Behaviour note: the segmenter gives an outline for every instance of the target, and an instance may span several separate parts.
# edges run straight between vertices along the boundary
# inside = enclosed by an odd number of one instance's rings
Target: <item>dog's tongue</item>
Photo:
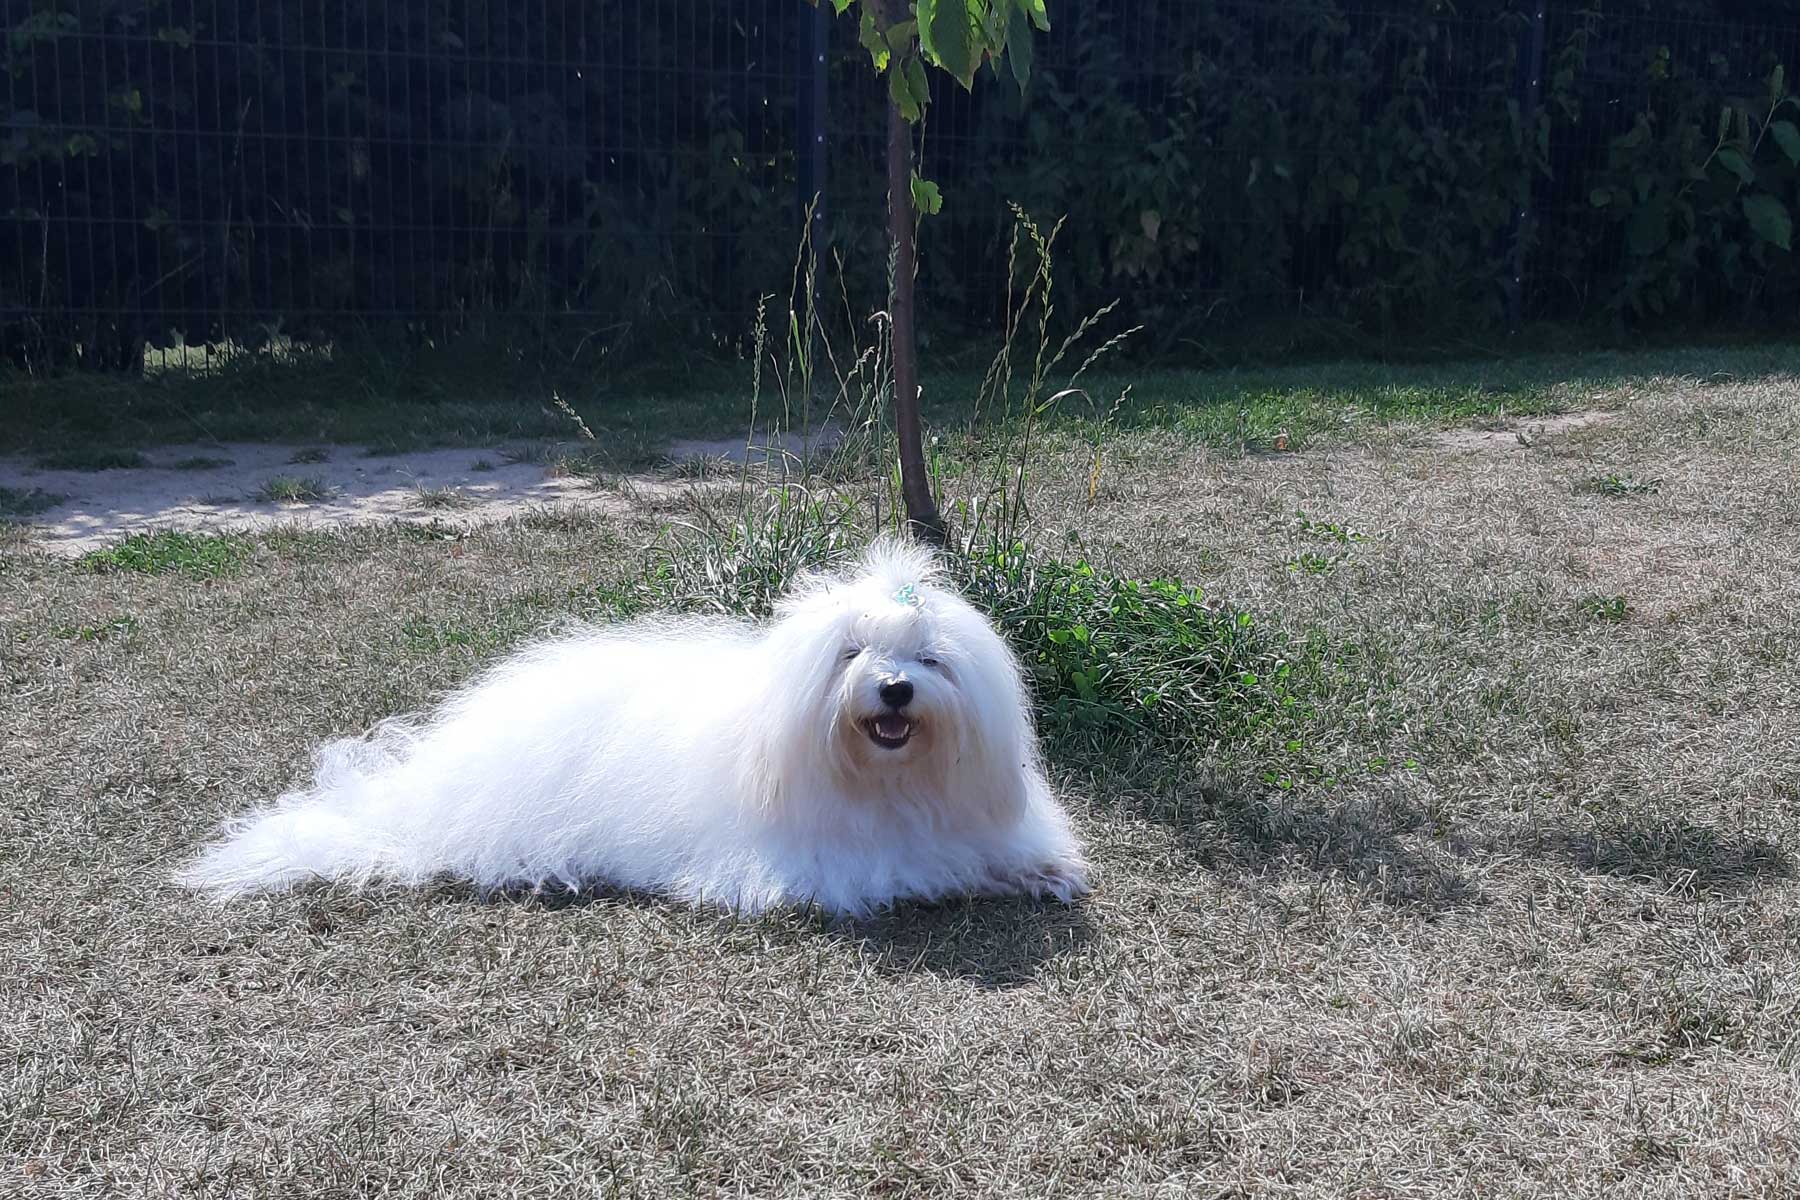
[[[876,718],[874,723],[876,731],[881,737],[891,740],[898,740],[906,737],[910,730],[910,723],[897,714],[884,714]]]

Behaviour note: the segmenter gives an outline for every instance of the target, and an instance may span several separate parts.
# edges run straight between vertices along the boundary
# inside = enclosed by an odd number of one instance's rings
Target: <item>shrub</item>
[[[971,600],[988,615],[1026,664],[1047,741],[1077,757],[1130,758],[1152,749],[1184,756],[1214,750],[1224,743],[1262,742],[1271,733],[1287,731],[1304,710],[1284,637],[1270,633],[1252,613],[1206,602],[1200,589],[1171,578],[1140,579],[1110,575],[1081,560],[1068,562],[1034,553],[1022,544],[1003,554],[958,560],[952,565]]]
[[[1023,662],[1047,746],[1064,761],[1130,763],[1150,758],[1188,757],[1225,748],[1299,750],[1299,724],[1308,712],[1289,641],[1252,613],[1206,601],[1200,590],[1173,579],[1138,579],[1111,575],[1084,561],[1067,562],[1018,543],[1005,553],[981,555],[947,551],[947,573],[973,604],[987,615]],[[805,497],[781,489],[752,498],[740,520],[672,527],[647,557],[641,573],[599,593],[599,608],[608,615],[625,616],[660,610],[764,616],[801,571],[834,567],[852,560],[866,539],[866,525],[848,501]],[[1315,658],[1320,648],[1310,642],[1297,653]]]
[[[184,9],[132,33],[137,17],[108,5],[16,4],[0,22],[9,87],[0,99],[0,295],[28,301],[0,315],[0,352],[30,363],[141,364],[145,340],[343,343],[369,313],[419,314],[404,330],[408,348],[491,339],[522,355],[555,344],[611,353],[661,332],[660,349],[735,346],[759,295],[779,288],[790,264],[770,230],[794,224],[793,86],[774,65],[793,62],[804,27],[802,0],[764,5],[744,20],[694,19],[690,0],[463,6],[432,0],[294,7],[221,0],[196,27]],[[1150,325],[1160,348],[1238,340],[1270,354],[1269,321],[1420,337],[1493,330],[1504,312],[1521,205],[1530,309],[1548,318],[1610,317],[1624,323],[1785,316],[1800,287],[1790,247],[1800,124],[1757,13],[1717,0],[1551,7],[1541,107],[1519,108],[1518,58],[1527,19],[1505,0],[1164,4],[1094,0],[1061,6],[1038,54],[1028,104],[1003,87],[938,98],[921,166],[943,185],[944,207],[921,242],[922,319],[942,335],[991,328],[1004,285],[1008,200],[1039,216],[1070,217],[1061,319],[1126,294],[1126,319]],[[833,170],[828,212],[857,300],[885,294],[879,170]],[[886,98],[854,54],[832,55],[831,158],[863,165]],[[629,26],[632,52],[605,70],[556,70],[559,40],[577,57]]]

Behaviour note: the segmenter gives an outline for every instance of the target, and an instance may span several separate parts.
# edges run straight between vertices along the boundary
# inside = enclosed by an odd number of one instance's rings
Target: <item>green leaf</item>
[[[1792,163],[1800,164],[1800,130],[1791,121],[1781,120],[1771,123],[1769,130],[1776,142]]]
[[[1785,251],[1791,251],[1792,219],[1786,207],[1779,199],[1766,193],[1758,193],[1745,196],[1742,202],[1744,212],[1754,232],[1765,242],[1776,246]]]
[[[901,69],[888,72],[890,99],[908,122],[917,122],[922,115],[922,110],[914,97],[905,72]]]
[[[879,32],[871,11],[865,9],[862,14],[859,38],[860,43],[870,54],[875,70],[879,73],[885,70],[890,58],[889,45]]]
[[[1633,255],[1640,257],[1648,257],[1663,249],[1668,244],[1668,214],[1666,204],[1659,201],[1642,205],[1634,212],[1627,229],[1628,245]]]
[[[1011,9],[1006,36],[1006,57],[1014,79],[1022,92],[1027,88],[1033,64],[1034,54],[1031,28],[1023,8],[1015,7]]]
[[[836,15],[841,16],[849,7],[852,0],[832,0],[835,10]]]
[[[1600,208],[1605,207],[1610,203],[1612,196],[1611,190],[1601,187],[1596,187],[1590,193],[1590,202],[1593,207]]]
[[[909,88],[914,101],[921,113],[929,102],[929,85],[924,66],[920,58],[914,56],[906,62],[906,75]]]
[[[923,48],[936,64],[950,73],[968,90],[972,90],[974,74],[980,63],[972,35],[971,20],[971,5],[980,5],[983,0],[919,0],[917,9]]]
[[[884,37],[891,51],[896,55],[906,55],[918,33],[919,26],[916,20],[897,21],[885,31]]]
[[[1748,184],[1755,181],[1755,170],[1740,152],[1732,148],[1723,148],[1718,153],[1718,161],[1742,182]]]
[[[1050,26],[1044,0],[1014,0],[1030,17],[1032,21],[1040,31],[1049,32]]]
[[[911,189],[914,206],[917,211],[930,215],[935,215],[940,212],[942,204],[941,190],[934,182],[924,179],[915,172],[911,177]]]

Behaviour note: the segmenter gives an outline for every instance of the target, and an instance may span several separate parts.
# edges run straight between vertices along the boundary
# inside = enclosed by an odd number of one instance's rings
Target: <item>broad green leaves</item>
[[[1735,149],[1727,147],[1718,152],[1718,162],[1745,184],[1753,183],[1755,179],[1755,172],[1743,154]]]
[[[1744,196],[1742,203],[1744,213],[1752,229],[1760,239],[1785,251],[1791,250],[1792,228],[1792,219],[1785,205],[1777,198],[1766,193],[1758,193]]]
[[[873,13],[866,8],[861,15],[859,40],[861,45],[869,52],[874,69],[878,73],[885,71],[890,59],[890,49],[887,41],[877,27]]]
[[[914,172],[911,177],[911,189],[915,210],[930,215],[935,215],[941,210],[942,202],[941,192],[937,184],[929,180],[924,179]]]
[[[976,73],[985,62],[1006,58],[1011,74],[1022,90],[1028,83],[1034,59],[1031,38],[1034,30],[1047,32],[1050,26],[1045,0],[913,0],[903,6],[899,0],[889,0],[886,7],[873,0],[829,0],[838,16],[859,4],[860,41],[877,73],[885,73],[898,62],[903,70],[917,60],[945,71],[971,91]],[[901,105],[912,121],[922,115],[924,101],[916,97],[917,113],[911,104]],[[904,89],[890,86],[897,104]],[[903,19],[890,20],[897,12],[910,14]]]
[[[1631,130],[1610,142],[1606,170],[1587,191],[1591,206],[1609,213],[1624,234],[1625,274],[1611,306],[1655,315],[1697,300],[1709,272],[1731,289],[1748,287],[1757,279],[1793,269],[1779,260],[1793,251],[1795,190],[1800,168],[1800,126],[1783,114],[1800,99],[1785,92],[1785,72],[1778,67],[1770,74],[1768,108],[1762,109],[1739,102],[1718,105],[1716,115],[1689,109],[1658,125],[1641,113]],[[1710,146],[1700,135],[1713,134]]]
[[[1771,123],[1767,129],[1791,164],[1800,164],[1800,131],[1791,121],[1779,120]]]
[[[920,42],[925,56],[957,79],[966,90],[972,88],[974,73],[981,63],[982,20],[986,6],[982,0],[918,0]]]
[[[914,57],[908,60],[904,69],[888,72],[890,100],[909,122],[917,122],[921,117],[929,98],[928,84],[923,66],[918,58]]]
[[[1033,63],[1032,33],[1024,7],[1014,7],[1009,17],[1009,25],[1006,36],[1007,48],[1006,57],[1015,80],[1022,92],[1027,85]]]
[[[931,97],[926,65],[941,69],[957,80],[965,90],[972,90],[975,76],[984,63],[1004,58],[1021,92],[1028,84],[1034,60],[1032,36],[1050,28],[1045,0],[866,0],[829,0],[835,13],[842,16],[858,4],[859,43],[868,54],[875,73],[886,76],[890,102],[909,123],[921,121]],[[936,185],[915,175],[912,179],[913,202],[920,213],[937,213],[943,201]],[[820,0],[807,0],[816,7]]]

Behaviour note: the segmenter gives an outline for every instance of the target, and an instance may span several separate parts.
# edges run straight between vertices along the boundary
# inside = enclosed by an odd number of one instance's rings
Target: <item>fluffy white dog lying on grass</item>
[[[536,645],[500,664],[425,718],[390,720],[365,739],[339,740],[321,749],[313,784],[234,824],[179,879],[221,897],[327,879],[413,883],[448,875],[485,887],[608,885],[752,912],[791,903],[857,915],[901,900],[1019,892],[1070,900],[1088,889],[1083,854],[1045,780],[1017,662],[984,618],[944,584],[925,551],[891,542],[873,547],[858,571],[846,577],[808,579],[788,596],[771,624],[665,619],[600,628]]]

